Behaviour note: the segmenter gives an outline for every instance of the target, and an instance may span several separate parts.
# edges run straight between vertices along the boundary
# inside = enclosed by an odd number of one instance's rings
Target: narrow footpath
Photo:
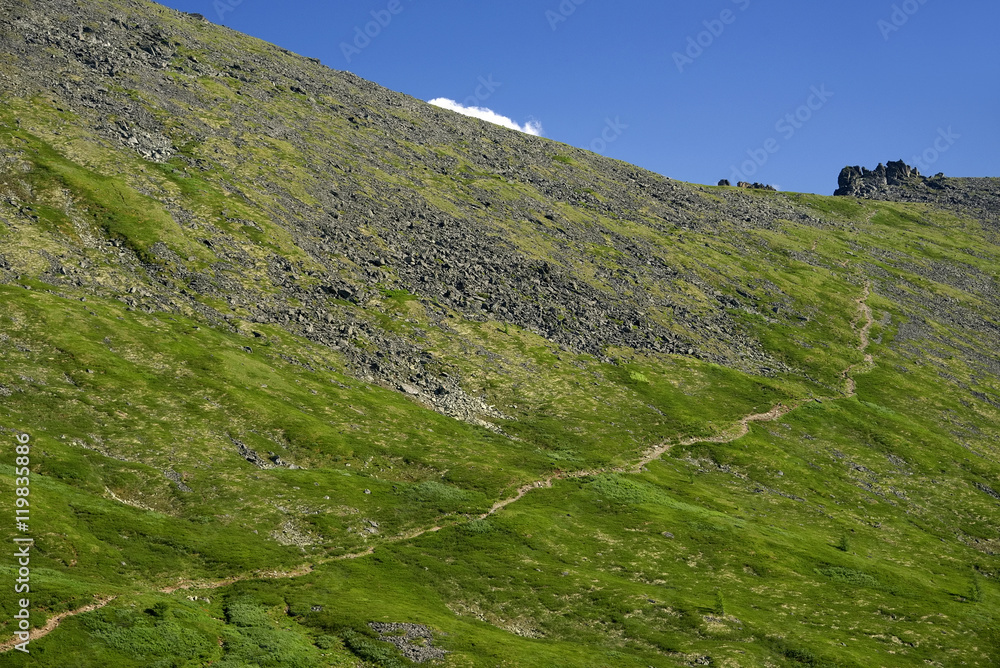
[[[544,479],[522,485],[512,497],[497,501],[486,513],[479,515],[477,519],[484,519],[515,503],[534,490],[552,487],[555,480],[580,478],[608,473],[639,473],[650,463],[660,458],[674,446],[686,446],[701,442],[718,443],[729,443],[737,440],[749,433],[751,423],[763,423],[776,421],[812,399],[797,401],[791,406],[779,404],[765,413],[746,415],[717,436],[688,438],[683,440],[667,440],[646,452],[637,463],[628,468],[610,468],[556,473]],[[374,546],[362,551],[318,560],[289,571],[266,571],[249,573],[212,581],[182,581],[158,591],[169,594],[181,590],[213,590],[241,581],[255,579],[286,579],[304,576],[312,572],[317,565],[334,561],[359,558],[373,554]],[[872,288],[870,282],[865,284],[862,295],[857,299],[859,314],[850,326],[858,333],[860,341],[857,349],[864,354],[864,364],[870,367],[874,362],[873,356],[868,352],[870,331],[874,323],[872,311],[868,303]],[[74,610],[63,612],[49,618],[44,626],[30,630],[30,641],[42,638],[57,628],[64,619],[102,608],[117,597],[111,596]],[[854,397],[856,393],[854,370],[861,364],[853,364],[840,374],[845,382],[845,395],[829,399]],[[416,529],[388,539],[382,545],[410,540],[424,534],[441,530],[441,525],[427,528]],[[0,653],[11,651],[19,641],[14,637],[0,644]],[[857,328],[862,319],[865,324]]]

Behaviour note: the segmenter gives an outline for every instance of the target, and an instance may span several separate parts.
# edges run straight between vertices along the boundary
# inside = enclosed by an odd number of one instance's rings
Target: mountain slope
[[[449,113],[191,16],[143,2],[0,2],[0,425],[11,454],[17,433],[31,436],[30,521],[32,627],[59,618],[59,627],[30,644],[33,665],[317,665],[405,665],[405,656],[457,665],[989,665],[998,661],[997,417],[1000,404],[997,179],[936,179],[877,184],[877,201],[687,185],[600,156]],[[12,453],[0,478],[7,499],[17,486]],[[18,601],[4,596],[4,620],[14,620]],[[13,582],[18,563],[8,555],[2,565]],[[25,662],[13,649],[0,663]]]

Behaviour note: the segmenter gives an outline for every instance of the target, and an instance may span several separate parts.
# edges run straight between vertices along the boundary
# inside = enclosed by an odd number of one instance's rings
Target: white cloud
[[[500,115],[488,108],[471,106],[467,107],[453,100],[446,98],[437,98],[429,101],[430,104],[462,114],[476,118],[535,136],[542,136],[542,127],[540,122],[536,120],[529,121],[522,126],[506,116]]]

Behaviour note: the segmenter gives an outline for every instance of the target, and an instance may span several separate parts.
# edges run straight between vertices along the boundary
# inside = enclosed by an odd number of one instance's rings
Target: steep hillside
[[[0,0],[0,440],[0,489],[10,508],[28,491],[30,518],[8,538],[30,538],[30,655],[15,650],[19,598],[2,596],[3,666],[401,666],[417,660],[451,666],[988,666],[1000,663],[1000,481],[999,179],[959,179],[846,168],[839,185],[858,199],[685,184],[571,147],[459,116],[205,21],[145,1]],[[18,558],[8,549],[0,568],[11,587],[19,577]]]

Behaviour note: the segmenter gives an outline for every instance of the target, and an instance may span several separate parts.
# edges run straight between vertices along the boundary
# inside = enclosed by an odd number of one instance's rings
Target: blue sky
[[[489,108],[522,124],[536,120],[547,138],[600,152],[682,181],[714,184],[723,177],[771,183],[783,190],[831,194],[841,167],[918,158],[924,172],[963,176],[1000,176],[1000,39],[1000,3],[982,0],[846,0],[836,3],[795,0],[715,0],[683,3],[648,0],[506,0],[492,3],[463,0],[354,0],[350,2],[247,0],[170,0],[163,4],[218,22],[423,100],[444,97]]]

